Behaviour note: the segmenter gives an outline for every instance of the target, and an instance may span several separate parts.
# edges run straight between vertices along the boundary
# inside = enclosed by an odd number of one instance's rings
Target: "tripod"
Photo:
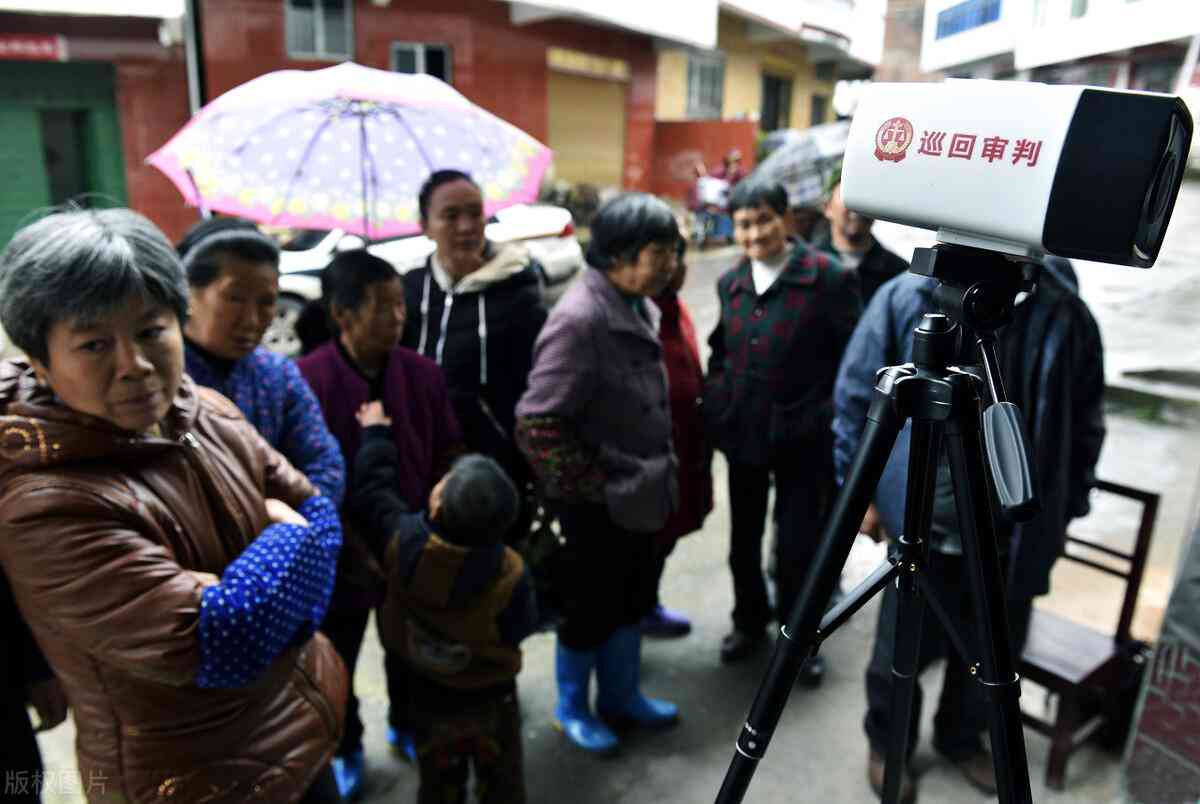
[[[968,670],[985,688],[989,706],[989,725],[999,800],[1004,804],[1026,804],[1032,800],[1018,702],[1020,687],[1012,656],[991,489],[1007,518],[1025,521],[1038,512],[1019,410],[1006,400],[995,344],[995,331],[1010,320],[1016,295],[1033,287],[1024,265],[991,251],[940,245],[915,251],[911,272],[939,279],[933,297],[943,313],[926,315],[913,334],[913,363],[880,369],[860,445],[829,519],[814,562],[776,647],[736,746],[736,751],[716,800],[718,804],[740,803],[769,743],[800,669],[827,637],[893,581],[899,591],[893,659],[892,731],[889,736],[883,795],[886,804],[898,802],[906,758],[923,619],[927,602],[961,657],[977,657]],[[887,561],[822,617],[898,435],[908,418],[912,420],[904,528]],[[969,591],[979,635],[975,640],[957,632],[926,576],[937,464],[944,444],[951,472]],[[963,329],[973,333],[982,359],[982,375],[954,366]]]

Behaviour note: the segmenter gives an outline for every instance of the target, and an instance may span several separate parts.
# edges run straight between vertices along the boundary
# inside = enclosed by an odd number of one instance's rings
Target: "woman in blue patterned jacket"
[[[327,427],[316,399],[294,362],[259,345],[274,315],[278,294],[279,246],[250,222],[239,218],[215,218],[196,224],[176,247],[187,275],[190,299],[189,317],[184,327],[187,373],[199,384],[213,388],[232,400],[260,434],[339,507],[345,491],[345,463],[338,444]]]

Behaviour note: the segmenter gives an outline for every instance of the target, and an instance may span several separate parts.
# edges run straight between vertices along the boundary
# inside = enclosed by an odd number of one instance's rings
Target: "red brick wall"
[[[183,49],[180,45],[167,51],[158,44],[158,22],[152,19],[21,14],[0,14],[0,29],[10,33],[46,33],[64,36],[68,39],[68,51],[72,60],[112,61],[115,73],[115,98],[121,133],[128,205],[151,219],[174,241],[199,217],[194,210],[186,207],[179,192],[158,170],[145,164],[145,158],[169,139],[189,118],[187,80]]]
[[[362,0],[354,8],[355,62],[382,69],[390,68],[390,44],[394,41],[435,42],[449,44],[453,53],[453,85],[468,98],[545,143],[548,126],[546,49],[553,45],[629,61],[632,75],[627,114],[624,173],[627,187],[648,190],[655,135],[654,108],[656,56],[649,37],[574,22],[554,21],[516,27],[509,22],[509,4],[495,0],[400,0],[382,9]],[[290,60],[286,55],[284,5],[280,0],[204,0],[203,14],[206,73],[210,98],[263,73],[279,69],[313,69],[331,63]]]
[[[754,167],[758,123],[751,121],[731,121],[702,120],[694,121],[659,122],[655,125],[654,142],[655,150],[651,188],[654,193],[671,197],[680,201],[687,201],[695,181],[694,164],[700,160],[709,169],[721,164],[724,156],[733,148],[741,149],[743,167],[748,174]]]
[[[199,217],[195,209],[186,206],[179,191],[161,172],[145,163],[145,158],[164,143],[188,121],[189,115],[186,69],[181,49],[177,49],[177,59],[166,61],[116,61],[116,98],[121,127],[129,206],[151,218],[174,243]]]

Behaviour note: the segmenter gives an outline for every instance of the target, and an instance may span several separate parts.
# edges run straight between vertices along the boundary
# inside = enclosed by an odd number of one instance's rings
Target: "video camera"
[[[870,217],[936,230],[938,241],[1033,259],[1045,254],[1150,268],[1157,258],[1183,177],[1193,129],[1191,114],[1179,97],[1151,93],[1009,81],[951,80],[941,83],[875,84],[866,90],[858,106],[847,142],[842,177],[842,198],[848,208]]]

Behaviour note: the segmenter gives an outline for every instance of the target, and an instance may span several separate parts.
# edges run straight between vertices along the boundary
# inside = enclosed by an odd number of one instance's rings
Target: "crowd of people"
[[[680,722],[680,704],[645,694],[640,678],[642,637],[687,635],[688,616],[665,606],[658,593],[671,550],[713,512],[713,450],[727,461],[732,627],[718,648],[722,662],[741,662],[767,644],[770,622],[785,619],[813,558],[841,476],[854,453],[878,367],[911,359],[908,334],[932,304],[929,284],[873,239],[870,220],[843,207],[836,173],[828,189],[829,238],[811,243],[789,236],[787,197],[781,185],[753,176],[736,181],[728,205],[739,256],[716,284],[720,311],[706,368],[681,290],[687,277],[685,240],[670,205],[647,194],[625,193],[604,204],[592,222],[586,270],[549,312],[542,302],[539,268],[522,245],[487,242],[482,191],[467,173],[444,169],[431,174],[418,194],[422,227],[437,248],[422,267],[403,276],[365,249],[339,252],[322,272],[322,303],[305,324],[305,354],[294,362],[260,345],[278,302],[279,246],[251,222],[227,217],[202,221],[174,248],[151,222],[131,210],[60,210],[18,231],[0,259],[0,322],[27,357],[0,366],[0,604],[5,638],[4,771],[37,772],[40,762],[27,704],[49,729],[74,712],[81,776],[106,780],[90,800],[332,802],[359,797],[364,781],[363,721],[352,683],[371,612],[375,612],[389,698],[387,741],[419,769],[419,802],[464,802],[472,769],[481,803],[525,802],[518,678],[524,638],[542,628],[555,629],[556,725],[570,744],[599,755],[614,752],[629,728],[666,729]],[[1066,523],[1084,512],[1103,433],[1100,339],[1066,262],[1051,260],[1001,339],[1008,385],[1029,418],[1045,513],[1006,537],[1014,643],[1020,646],[1033,597],[1045,593]],[[978,691],[949,663],[933,743],[979,789],[995,792]],[[889,724],[894,590],[887,590],[867,679],[867,777],[878,792]],[[956,519],[946,477],[938,476],[932,572],[965,621]],[[903,516],[906,443],[902,437],[862,528],[879,539],[898,535]],[[531,523],[552,515],[563,536],[546,565],[531,565]],[[921,667],[955,649],[928,617]],[[774,487],[773,593],[762,563],[770,490]],[[826,668],[814,656],[800,680],[816,687]]]

